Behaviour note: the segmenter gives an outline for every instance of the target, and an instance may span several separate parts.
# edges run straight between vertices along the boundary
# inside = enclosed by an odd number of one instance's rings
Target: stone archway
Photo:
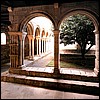
[[[97,49],[96,50],[96,63],[94,71],[97,73],[98,76],[99,70],[99,41],[98,42],[97,40],[99,40],[99,31],[98,28],[99,24],[95,16],[91,13],[87,11],[81,10],[70,10],[77,7],[89,9],[90,8],[92,11],[92,5],[93,4],[94,11],[95,9],[94,2],[91,4],[90,1],[88,4],[91,6],[89,7],[88,8],[86,2],[79,3],[75,2],[76,3],[72,3],[60,4],[60,5],[57,3],[50,5],[36,6],[21,8],[14,8],[13,12],[10,15],[10,19],[12,22],[12,26],[10,32],[9,31],[11,41],[10,42],[10,52],[11,52],[10,56],[11,66],[9,70],[10,73],[18,74],[23,75],[37,77],[35,76],[40,76],[54,78],[60,78],[69,80],[68,79],[68,78],[73,80],[73,75],[69,76],[71,75],[65,74],[61,74],[61,72],[59,62],[59,32],[60,34],[59,28],[60,24],[64,18],[64,17],[69,16],[75,13],[81,13],[85,14],[92,20],[93,20],[95,27],[96,39]],[[22,68],[24,64],[23,61],[24,40],[27,34],[27,30],[26,32],[28,22],[32,19],[39,16],[43,16],[50,19],[52,22],[54,26],[54,32],[53,30],[54,40],[54,68],[53,73],[49,74],[49,73],[43,74],[38,72],[32,73],[32,69],[31,71],[23,70],[25,68]],[[25,79],[25,81],[22,79],[21,80],[19,76],[16,78],[15,76],[17,75],[11,75],[15,77],[7,78],[4,75],[4,81],[11,81],[15,82],[28,84],[35,85],[33,81],[28,80],[33,78],[28,78],[21,76],[21,78],[26,78]],[[34,46],[34,34],[31,34],[29,37],[31,41],[32,46]],[[84,76],[83,77],[79,76],[80,77],[75,76],[75,80],[79,79],[77,80],[83,79],[83,81],[87,81],[86,80]],[[64,83],[67,81],[64,81],[60,88],[64,87],[63,89],[67,86],[69,90],[69,81],[67,85]],[[77,87],[79,91],[80,85],[79,83],[79,89],[76,85],[73,87],[72,85],[74,84],[72,84],[70,85],[72,90],[73,90],[75,86],[76,89]],[[57,88],[61,85],[59,84],[57,83],[60,82],[62,83],[62,79],[61,81],[57,80],[56,83]],[[92,81],[91,77],[88,77],[90,81],[91,79]],[[96,77],[93,77],[93,80],[95,80]],[[96,87],[97,92],[98,94],[98,90]],[[54,83],[54,88],[55,86],[55,81]],[[65,87],[62,85],[65,84]],[[8,72],[7,75],[9,76]],[[35,33],[35,32],[36,31],[32,32]],[[77,82],[78,81],[74,82],[77,83]],[[51,87],[53,86],[51,85],[50,85]],[[39,11],[42,10],[44,11]],[[34,30],[36,29],[35,27]],[[33,53],[32,56],[34,55]],[[39,86],[41,85],[40,83]],[[84,88],[83,89],[81,90],[84,90]],[[92,92],[94,93],[93,90]],[[82,85],[84,86],[84,84]],[[98,11],[98,8],[97,9]],[[19,68],[21,69],[18,69]],[[19,80],[18,78],[19,77]],[[48,82],[47,83],[48,85]],[[86,89],[86,86],[85,88]]]
[[[42,47],[40,48],[39,44],[40,45],[41,42],[40,40],[42,39],[42,37],[40,38],[40,35],[39,34],[40,34],[40,32],[39,31],[38,28],[34,27],[33,36],[35,38],[33,40],[34,41],[34,47],[35,49],[34,49],[34,54],[39,55],[42,48],[43,53],[46,51],[46,35],[45,32],[41,31],[41,36],[43,35],[43,37],[44,39],[43,39],[42,45],[43,44],[43,50]],[[46,15],[43,14],[39,14],[37,15],[37,12],[36,15],[34,13],[33,16],[32,15],[30,15],[22,22],[22,24],[20,25],[22,28],[19,28],[23,30],[27,30],[25,29],[27,25],[27,24],[31,19],[34,19],[35,17],[43,16],[44,17],[45,16],[47,18],[52,19]],[[44,35],[45,35],[45,38],[44,38]],[[53,22],[53,21],[50,21]],[[23,22],[25,22],[23,23]],[[30,17],[29,17],[30,16]],[[20,30],[21,31],[21,30]],[[38,33],[39,33],[39,34]],[[43,33],[43,34],[42,34]],[[47,38],[48,38],[48,37]],[[35,52],[36,51],[36,52]]]
[[[39,16],[45,17],[49,19],[50,19],[53,24],[55,30],[56,24],[56,22],[55,22],[53,17],[47,13],[42,11],[37,11],[39,12],[35,12],[31,14],[22,20],[22,21],[19,27],[19,31],[21,31],[26,28],[28,22],[32,19],[36,17],[41,17]]]
[[[94,33],[95,35],[95,43],[96,47],[95,52],[95,58],[96,56],[95,60],[95,64],[94,71],[96,74],[97,76],[99,72],[99,23],[96,17],[96,15],[95,17],[92,13],[94,12],[90,13],[90,11],[86,11],[81,9],[82,10],[77,9],[75,10],[73,12],[73,10],[69,12],[68,12],[65,14],[64,15],[62,19],[59,24],[59,28],[60,26],[60,25],[64,18],[65,19],[67,17],[71,16],[72,15],[79,14],[83,14],[87,16],[92,22],[93,20],[93,23],[95,27]]]
[[[19,51],[16,57],[16,55],[12,56],[14,54],[11,54],[11,58],[12,64],[16,67],[20,65],[21,67],[23,59],[22,58],[23,55],[22,55],[21,51],[22,52],[23,52],[22,47],[23,46],[22,43],[24,38],[26,34],[25,32],[26,30],[27,24],[31,19],[39,16],[43,16],[50,19],[52,21],[54,28],[54,32],[53,30],[54,36],[54,48],[55,46],[54,51],[54,72],[58,71],[59,73],[59,66],[60,68],[59,63],[59,27],[61,22],[64,18],[64,17],[72,15],[70,14],[78,13],[82,13],[87,15],[93,22],[95,26],[96,39],[97,38],[99,37],[99,33],[98,28],[99,24],[95,16],[97,12],[94,9],[93,12],[91,7],[89,8],[85,5],[85,2],[81,2],[83,3],[79,3],[83,5],[78,8],[82,8],[80,9],[75,9],[73,8],[77,8],[79,4],[74,5],[73,4],[75,3],[70,3],[70,7],[68,3],[60,5],[57,3],[52,4],[54,5],[47,6],[43,6],[43,9],[40,10],[40,8],[41,6],[36,7],[36,9],[33,8],[35,7],[29,7],[24,9],[26,9],[24,12],[23,9],[19,8],[15,8],[15,10],[11,13],[10,18],[11,21],[13,22],[11,31],[13,32],[9,32],[12,36],[16,34],[16,38],[17,37],[19,42],[18,42],[20,47],[19,49],[21,52],[19,54]],[[96,41],[97,47],[98,49],[96,49],[96,62],[97,62],[96,66],[98,66],[98,67],[95,68],[95,71],[98,72],[97,69],[99,69],[99,45],[99,41]],[[16,58],[18,59],[18,64],[15,64],[15,62],[16,60],[13,59],[17,59]],[[88,3],[91,5],[94,3]],[[92,10],[90,11],[88,11],[88,9]],[[18,16],[18,17],[16,20],[16,16]],[[33,41],[35,39],[31,40]],[[27,14],[26,11],[27,10]],[[22,12],[22,16],[21,14]],[[33,35],[31,36],[33,37]],[[13,61],[14,60],[14,64]],[[96,5],[95,6],[96,8]],[[75,10],[72,10],[73,9]]]

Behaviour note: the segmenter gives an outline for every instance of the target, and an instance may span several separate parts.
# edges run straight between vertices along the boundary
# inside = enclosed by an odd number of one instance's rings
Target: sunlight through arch
[[[1,33],[1,45],[6,45],[6,34],[5,33]]]

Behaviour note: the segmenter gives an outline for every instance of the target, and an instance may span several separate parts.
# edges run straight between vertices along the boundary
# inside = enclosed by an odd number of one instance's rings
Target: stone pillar
[[[95,53],[96,58],[95,61],[95,66],[94,71],[98,77],[99,73],[99,31],[96,31],[95,34],[95,46],[96,44]]]
[[[21,60],[22,56],[22,49],[21,51],[22,47],[22,42],[20,42],[22,38],[19,37],[23,34],[20,32],[8,32],[8,33],[10,36],[10,45],[9,43],[10,49],[10,61],[11,65],[9,71],[12,69],[15,69],[20,68],[22,67],[18,65],[22,65],[22,58]]]
[[[47,37],[46,40],[46,53],[48,51],[47,48],[48,44],[47,46]]]
[[[29,35],[28,34],[29,44],[29,59],[31,59],[31,39]]]
[[[33,60],[34,58],[34,40],[33,35],[28,35],[29,43],[29,60]],[[31,43],[31,41],[32,41],[32,42]]]
[[[46,52],[48,52],[48,39],[46,39]]]
[[[42,54],[43,52],[43,38],[42,40]]]
[[[59,61],[60,63],[59,56],[59,30],[54,30],[54,72],[55,74],[59,74],[60,72],[59,68],[60,69]]]
[[[34,59],[34,36],[32,39],[32,59]]]
[[[37,42],[37,56],[39,54],[38,51],[39,47],[38,49],[38,38],[36,38]]]
[[[29,38],[29,59],[31,59],[31,38]]]
[[[45,37],[44,39],[44,54],[45,52]]]
[[[45,54],[46,52],[46,38],[45,40]]]
[[[22,65],[22,34],[20,34],[19,37],[19,52],[18,56],[19,58],[18,65],[21,69]]]
[[[41,38],[39,38],[39,56],[41,56]]]
[[[19,35],[18,33],[19,39],[19,45],[18,52],[19,50],[18,59],[18,67],[21,68],[25,66],[24,63],[24,44],[25,38],[27,33],[25,32],[22,33],[21,31]]]
[[[28,33],[24,32],[22,34],[22,65],[24,65],[24,47],[25,43],[24,45],[26,34]]]

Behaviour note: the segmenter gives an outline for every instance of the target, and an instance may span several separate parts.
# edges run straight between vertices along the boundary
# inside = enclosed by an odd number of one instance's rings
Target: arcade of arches
[[[38,24],[40,23],[36,23],[35,21],[35,23],[31,21],[29,21],[27,25],[27,29],[25,30],[27,30],[24,41],[24,51],[26,52],[23,52],[23,57],[26,58],[24,57],[29,56],[28,59],[30,60],[34,60],[35,55],[36,56],[40,56],[45,53],[49,53],[50,52],[52,48],[50,48],[51,43],[52,43],[51,39],[53,38],[53,34],[51,30],[47,29],[45,29],[45,26],[43,27]],[[41,19],[41,17],[35,17],[38,18],[37,20]],[[26,45],[26,49],[25,51],[25,47]],[[43,20],[46,21],[48,20]],[[27,49],[28,46],[28,51]],[[42,18],[44,18],[43,16]],[[24,62],[23,63],[24,65]]]
[[[9,28],[10,42],[10,59],[11,65],[9,71],[15,69],[22,68],[23,65],[24,67],[24,45],[26,40],[28,39],[29,41],[28,45],[29,49],[28,55],[31,60],[35,58],[33,57],[37,55],[39,56],[43,53],[48,52],[50,51],[49,46],[51,41],[50,38],[51,38],[53,33],[54,38],[54,72],[55,74],[59,74],[60,73],[59,68],[60,70],[59,61],[59,35],[60,31],[59,28],[62,21],[65,17],[76,14],[84,14],[86,15],[93,21],[95,28],[94,32],[95,36],[95,46],[96,44],[95,53],[95,64],[94,71],[98,76],[99,70],[99,29],[98,31],[99,24],[98,19],[99,15],[98,4],[95,2],[81,2],[79,5],[79,3],[77,4],[76,2],[76,5],[72,3],[69,4],[65,3],[60,5],[57,3],[56,3],[53,5],[44,5],[41,7],[42,6],[27,7],[23,7],[13,8],[15,9],[11,12],[9,12],[9,17],[12,24],[10,28]],[[41,16],[50,19],[53,24],[54,28],[52,32],[50,32],[47,30],[46,30],[40,26],[35,25],[31,23],[31,19]],[[95,6],[93,9],[91,5],[93,5]],[[85,5],[88,3],[89,6]],[[46,24],[46,23],[47,22],[43,23]]]

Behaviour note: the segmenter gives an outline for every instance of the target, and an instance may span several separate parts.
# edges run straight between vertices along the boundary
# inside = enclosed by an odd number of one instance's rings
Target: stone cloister
[[[44,53],[51,51],[50,50],[49,45],[50,47],[50,42],[52,31],[51,33],[46,30],[39,28],[39,26],[34,25],[30,25],[33,23],[28,23],[27,27],[27,31],[26,35],[27,35],[29,41],[28,46],[29,44],[29,60],[34,60],[34,56],[40,56]],[[24,54],[23,52],[23,57],[25,57]],[[25,38],[24,41],[25,43]],[[25,37],[26,39],[26,36]]]
[[[9,28],[10,42],[10,59],[11,65],[9,71],[13,71],[13,69],[21,69],[24,65],[24,49],[25,39],[26,35],[27,35],[29,42],[29,60],[34,60],[34,56],[36,55],[41,56],[42,53],[47,52],[49,51],[48,46],[49,48],[50,34],[52,33],[50,33],[44,29],[41,29],[41,26],[36,26],[31,24],[30,20],[36,17],[42,16],[47,18],[50,19],[53,24],[54,28],[53,30],[54,40],[54,74],[59,74],[60,72],[60,63],[59,58],[60,60],[59,51],[59,37],[60,31],[59,29],[60,25],[64,18],[76,14],[82,14],[86,15],[93,21],[95,28],[94,32],[95,36],[95,46],[96,44],[95,53],[95,62],[94,71],[98,76],[99,70],[99,31],[98,26],[99,28],[99,23],[98,19],[99,15],[97,3],[89,1],[85,2],[82,2],[74,4],[75,3],[66,3],[59,5],[61,4],[56,3],[53,5],[31,6],[33,7],[22,7],[14,8],[12,12],[9,12],[9,20],[11,21],[11,25]],[[91,6],[94,5],[94,7]],[[46,24],[46,22],[43,23]],[[88,7],[87,5],[88,2]]]
[[[49,33],[46,29],[46,33],[44,29],[40,29],[40,27],[35,25],[33,25],[30,23],[28,23],[27,26],[27,32],[23,32],[22,34],[24,35],[22,37],[18,37],[22,39],[23,40],[18,40],[20,41],[22,45],[19,47],[18,48],[21,48],[19,52],[20,52],[19,56],[21,56],[21,58],[19,62],[21,62],[21,65],[24,66],[24,62],[25,56],[24,54],[25,50],[24,48],[26,40],[25,39],[27,35],[27,37],[29,42],[28,43],[29,47],[29,51],[28,51],[29,53],[28,58],[29,60],[33,60],[34,62],[34,57],[36,56],[40,56],[45,53],[49,53],[51,51],[50,48],[51,43],[50,43],[52,36],[52,32],[49,31]],[[11,43],[12,44],[13,42],[13,46],[14,44],[15,46],[18,41],[16,35],[12,36],[13,33],[11,32],[9,33],[10,37],[10,49],[11,47],[10,52],[10,54],[14,54],[15,55],[17,51],[13,48],[16,48],[18,47],[14,47],[16,46],[12,47]],[[11,64],[11,68],[16,68],[18,67],[14,66],[17,58],[14,57],[12,58],[13,60]],[[20,43],[19,44],[20,46]]]

